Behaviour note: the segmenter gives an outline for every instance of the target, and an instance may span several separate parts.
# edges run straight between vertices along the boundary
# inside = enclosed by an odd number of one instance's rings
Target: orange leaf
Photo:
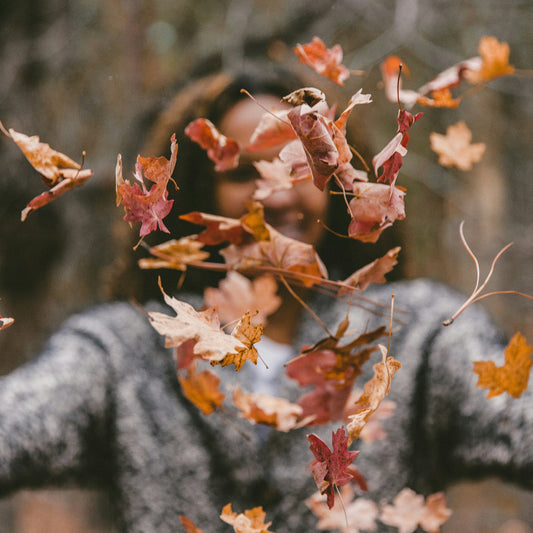
[[[439,163],[444,166],[448,167],[455,166],[461,170],[470,170],[475,163],[480,161],[485,151],[486,147],[485,143],[471,143],[472,137],[472,133],[463,121],[462,121],[448,127],[446,131],[446,135],[442,135],[435,132],[430,132],[430,139],[431,149],[439,155]]]
[[[219,378],[209,370],[205,370],[197,375],[193,365],[187,369],[187,377],[177,375],[184,394],[187,399],[202,411],[205,415],[209,415],[216,409],[222,407],[222,403],[225,399],[225,395],[219,391],[220,378]]]
[[[348,434],[351,442],[359,437],[362,429],[366,424],[371,415],[375,412],[385,397],[390,391],[391,382],[394,375],[402,365],[391,356],[386,356],[386,347],[379,345],[383,356],[383,360],[373,366],[374,372],[374,376],[364,385],[364,393],[359,399],[355,406],[357,410],[355,414],[349,416],[350,421],[347,426]]]
[[[232,511],[230,502],[223,509],[220,518],[225,522],[233,526],[236,533],[272,533],[268,529],[272,522],[266,523],[264,522],[266,515],[262,507],[256,507],[250,510],[246,510],[242,513],[238,514]]]
[[[195,524],[189,519],[183,515],[180,515],[180,519],[184,528],[186,532],[187,533],[203,533],[203,531],[195,526]]]
[[[509,62],[510,48],[508,43],[503,42],[501,43],[494,37],[483,36],[480,40],[478,50],[482,60],[481,68],[476,71],[467,72],[466,77],[470,83],[477,83],[489,81],[495,78],[510,75],[515,72],[515,68]]]
[[[293,50],[302,64],[306,64],[316,71],[338,84],[342,86],[350,74],[347,68],[341,64],[343,56],[342,47],[337,44],[328,49],[322,40],[317,37],[313,37],[312,42],[307,44],[302,45],[298,44]]]
[[[235,365],[235,371],[240,370],[246,360],[248,360],[257,365],[258,352],[254,346],[261,338],[263,330],[262,324],[255,326],[250,325],[250,313],[246,312],[232,332],[232,336],[242,343],[242,347],[237,345],[236,352],[230,352],[221,361],[210,361],[213,366],[219,363],[223,367],[233,364]]]
[[[255,423],[266,425],[277,429],[284,432],[306,424],[306,420],[299,422],[301,416],[303,411],[299,405],[291,403],[284,398],[274,397],[264,393],[259,393],[246,394],[237,389],[233,395],[233,400],[234,404],[241,412],[241,416]]]
[[[505,364],[501,367],[497,367],[493,361],[478,361],[474,362],[474,372],[478,374],[479,378],[477,385],[480,388],[489,388],[488,398],[501,394],[505,392],[516,398],[520,397],[527,387],[532,363],[531,355],[532,351],[532,347],[527,344],[525,338],[518,331],[512,338],[505,350]]]

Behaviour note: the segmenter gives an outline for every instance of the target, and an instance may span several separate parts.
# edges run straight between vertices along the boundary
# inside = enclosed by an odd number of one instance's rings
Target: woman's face
[[[315,187],[311,180],[296,184],[292,189],[276,192],[263,201],[266,222],[285,235],[312,244],[317,244],[323,233],[323,229],[316,219],[325,219],[328,203],[328,194]],[[264,159],[271,160],[277,153],[279,149],[250,153],[243,149],[241,153],[239,167],[233,171],[216,174],[215,199],[219,215],[238,219],[246,210],[244,203],[251,198],[256,187],[255,180],[260,177],[252,162]],[[250,99],[244,99],[231,108],[223,117],[219,125],[220,131],[228,137],[236,140],[243,148],[247,144],[264,111],[259,105]],[[266,108],[281,108],[280,99],[271,95],[261,95],[255,98]]]

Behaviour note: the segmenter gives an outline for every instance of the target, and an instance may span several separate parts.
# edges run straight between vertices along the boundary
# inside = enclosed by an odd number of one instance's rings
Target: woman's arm
[[[23,487],[31,487],[56,484],[72,479],[84,484],[104,475],[105,469],[108,420],[106,415],[110,398],[108,349],[99,340],[98,336],[72,326],[76,320],[72,320],[52,337],[43,353],[31,362],[0,379],[0,492],[7,492]]]

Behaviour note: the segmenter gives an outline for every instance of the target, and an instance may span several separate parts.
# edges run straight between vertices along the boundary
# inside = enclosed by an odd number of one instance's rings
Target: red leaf
[[[376,242],[383,230],[392,225],[394,221],[405,218],[404,197],[405,191],[397,187],[373,183],[355,183],[353,191],[355,196],[350,202],[350,213],[352,217],[348,230],[349,236],[364,242]]]
[[[293,50],[299,59],[301,63],[306,64],[312,68],[317,72],[327,77],[339,85],[344,85],[344,81],[348,78],[350,74],[347,68],[341,64],[343,58],[343,54],[341,46],[337,44],[330,49],[328,49],[322,40],[317,37],[313,37],[312,42],[307,44],[302,45],[298,44]]]
[[[130,223],[141,222],[140,234],[141,238],[158,228],[164,232],[169,233],[163,221],[172,208],[173,200],[168,200],[167,185],[175,166],[177,154],[177,147],[175,135],[171,137],[171,157],[170,161],[163,157],[151,157],[145,158],[138,156],[135,168],[134,177],[137,181],[132,184],[127,180],[123,180],[121,155],[118,154],[116,170],[116,199],[117,207],[121,202],[126,213],[123,219]],[[154,183],[150,189],[146,187],[143,176]]]
[[[208,156],[215,164],[215,170],[221,172],[238,167],[240,150],[239,144],[234,140],[228,138],[221,134],[209,120],[204,118],[199,118],[188,124],[185,130],[185,134],[207,151]]]
[[[313,476],[321,494],[327,494],[327,504],[330,509],[333,507],[335,499],[334,489],[350,482],[355,477],[349,468],[351,464],[360,452],[348,450],[348,438],[343,427],[332,433],[332,442],[333,452],[316,434],[311,434],[306,437],[310,443],[310,450],[315,455],[315,460],[311,465]]]

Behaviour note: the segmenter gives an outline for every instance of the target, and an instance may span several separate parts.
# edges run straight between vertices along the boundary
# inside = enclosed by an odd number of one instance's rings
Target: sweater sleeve
[[[474,361],[493,360],[498,367],[504,364],[504,351],[507,343],[480,307],[473,307],[462,315],[449,327],[439,326],[427,350],[425,367],[426,379],[421,381],[420,397],[425,397],[426,402],[419,402],[422,406],[421,419],[425,420],[424,429],[420,426],[414,437],[418,447],[417,454],[421,457],[428,457],[430,462],[426,467],[435,474],[435,479],[446,479],[451,482],[466,478],[497,476],[505,480],[517,483],[526,488],[533,489],[533,397],[531,384],[518,400],[505,393],[494,398],[487,398],[488,390],[477,387],[478,376],[473,369]]]
[[[22,487],[31,487],[60,484],[68,479],[84,485],[105,473],[104,465],[100,464],[106,456],[105,449],[107,425],[106,412],[109,376],[108,351],[97,335],[93,335],[75,325],[79,318],[74,318],[51,338],[44,351],[34,360],[0,379],[0,493],[6,493]]]

